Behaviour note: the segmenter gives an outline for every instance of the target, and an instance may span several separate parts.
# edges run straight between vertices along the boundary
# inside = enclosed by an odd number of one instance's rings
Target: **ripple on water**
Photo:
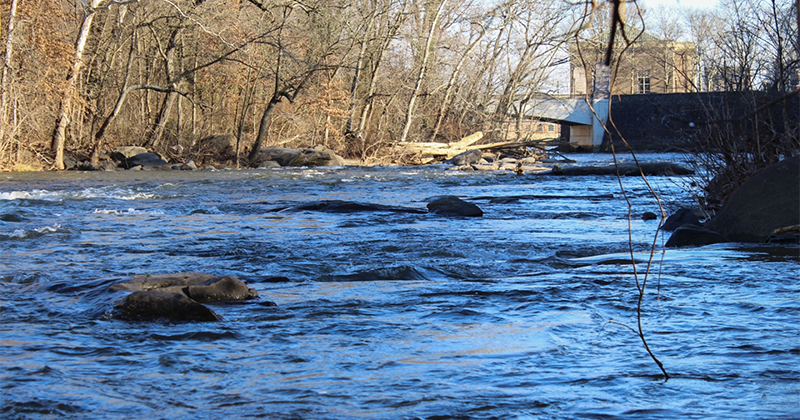
[[[718,245],[657,253],[648,281],[643,323],[650,345],[673,377],[665,382],[629,326],[636,326],[636,279],[641,280],[657,225],[631,221],[637,276],[633,276],[626,216],[615,179],[460,173],[434,168],[338,168],[247,171],[11,175],[0,182],[0,214],[16,216],[0,223],[0,347],[1,417],[8,418],[186,418],[214,416],[288,418],[794,418],[800,416],[796,398],[800,363],[797,247]],[[218,323],[139,323],[114,320],[106,314],[120,295],[108,293],[108,285],[132,274],[196,271],[236,275],[255,287],[262,299],[242,304],[213,306],[225,319]],[[308,211],[269,213],[270,209],[329,199],[423,209],[426,197],[456,194],[483,207],[484,218],[471,220],[386,212],[339,214]],[[657,209],[638,179],[625,179],[635,213]],[[671,205],[691,205],[691,196],[677,189],[675,178],[652,179]],[[11,238],[19,228],[26,238]],[[54,232],[35,233],[58,225]]]

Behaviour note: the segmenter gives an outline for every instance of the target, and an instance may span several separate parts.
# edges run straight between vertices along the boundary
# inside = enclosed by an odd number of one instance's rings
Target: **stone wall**
[[[784,95],[762,92],[710,92],[704,93],[655,94],[645,95],[618,95],[612,97],[609,126],[612,133],[611,139],[617,147],[623,147],[620,136],[614,131],[614,124],[619,132],[635,151],[668,151],[679,150],[692,136],[705,135],[710,131],[719,130],[737,130],[747,135],[752,135],[757,128],[784,131],[786,122],[797,125],[800,120],[798,101],[799,95],[795,95],[784,101],[772,102]],[[602,150],[609,151],[609,134],[605,135]],[[758,114],[758,118],[752,117],[753,111],[763,108]],[[722,120],[734,122],[725,124],[718,122]]]

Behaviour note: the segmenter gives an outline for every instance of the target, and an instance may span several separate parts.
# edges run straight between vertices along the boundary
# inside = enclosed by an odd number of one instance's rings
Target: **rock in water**
[[[664,247],[702,246],[717,243],[726,242],[726,238],[716,232],[694,225],[688,224],[677,228],[671,236]]]
[[[215,321],[221,319],[215,312],[198,302],[179,292],[153,291],[139,291],[130,294],[116,306],[121,318],[128,320],[157,320],[161,319],[173,321]]]
[[[443,196],[432,201],[427,204],[427,207],[430,213],[448,216],[481,217],[483,214],[482,210],[475,204],[464,201],[457,197],[453,196]]]
[[[685,225],[701,226],[701,223],[697,216],[690,210],[685,208],[681,208],[673,214],[669,216],[661,227],[662,230],[667,231],[673,231]]]
[[[319,145],[311,148],[300,149],[286,148],[275,146],[266,147],[260,150],[257,156],[250,164],[256,167],[261,166],[261,162],[274,161],[284,167],[306,167],[329,166],[336,166],[343,165],[344,161],[341,157],[335,154],[331,149]]]
[[[765,242],[776,232],[783,232],[783,228],[800,225],[800,156],[794,156],[763,169],[755,174],[732,193],[718,214],[702,228],[685,225],[675,231],[666,244],[667,248],[725,242]]]
[[[140,154],[149,152],[148,150],[142,147],[136,146],[123,146],[115,149],[110,153],[110,158],[116,161],[121,162],[128,159]]]
[[[558,165],[554,166],[552,171],[546,174],[573,176],[600,175],[615,175],[618,173],[622,176],[658,175],[688,175],[693,173],[693,171],[678,164],[667,162],[643,162],[639,164],[633,163],[621,163],[618,165],[596,166],[568,166],[562,167]]]
[[[642,220],[648,221],[649,220],[654,220],[658,219],[658,217],[656,213],[651,212],[647,211],[649,212],[644,212],[642,215]]]
[[[127,159],[122,160],[120,166],[129,169],[139,166],[143,168],[169,168],[170,166],[168,162],[162,158],[159,154],[149,152],[147,153],[141,153]]]
[[[472,149],[459,154],[450,159],[448,162],[455,166],[461,166],[470,165],[476,163],[480,161],[482,157],[482,151],[476,149]]]
[[[258,293],[253,289],[248,288],[246,284],[237,278],[232,276],[226,276],[222,277],[215,277],[199,285],[188,286],[183,292],[190,298],[198,302],[207,303],[225,301],[234,301],[258,298]]]
[[[201,303],[205,303],[248,300],[258,298],[258,293],[236,277],[230,276],[218,276],[202,273],[177,273],[152,276],[136,276],[130,281],[109,286],[111,291],[133,291],[116,305],[118,317],[129,320],[207,321],[213,321],[221,319],[216,313]]]
[[[759,171],[734,191],[714,218],[707,224],[706,228],[720,233],[730,241],[739,242],[763,242],[777,229],[800,224],[800,156],[793,156]]]

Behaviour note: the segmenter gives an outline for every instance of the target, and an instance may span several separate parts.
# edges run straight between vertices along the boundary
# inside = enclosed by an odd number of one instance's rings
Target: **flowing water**
[[[800,296],[798,248],[729,244],[661,251],[665,238],[656,235],[658,221],[641,221],[641,212],[659,210],[640,178],[622,180],[633,210],[629,229],[627,205],[615,177],[562,177],[445,171],[444,167],[417,168],[348,168],[173,172],[54,173],[3,173],[0,187],[0,418],[77,418],[464,419],[502,418],[787,419],[800,417]],[[129,322],[113,318],[113,305],[120,297],[107,287],[131,275],[190,271],[237,275],[260,293],[260,300],[212,306],[225,319],[215,323]],[[428,199],[454,194],[483,208],[483,218],[459,218],[395,211],[341,213],[291,209],[315,200],[340,200],[424,209]],[[629,326],[636,327],[637,279],[643,282],[651,243],[657,244],[644,302],[644,328],[651,347],[672,377],[666,382]],[[692,203],[685,177],[649,177],[668,212]],[[610,160],[608,155],[580,155],[583,164]],[[629,242],[639,263],[631,265]]]

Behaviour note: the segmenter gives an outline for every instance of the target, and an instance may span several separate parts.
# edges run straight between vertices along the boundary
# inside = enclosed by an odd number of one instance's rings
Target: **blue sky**
[[[668,7],[673,7],[677,9],[682,8],[713,8],[717,4],[717,0],[638,0],[638,2],[647,7],[653,7],[661,5]]]

